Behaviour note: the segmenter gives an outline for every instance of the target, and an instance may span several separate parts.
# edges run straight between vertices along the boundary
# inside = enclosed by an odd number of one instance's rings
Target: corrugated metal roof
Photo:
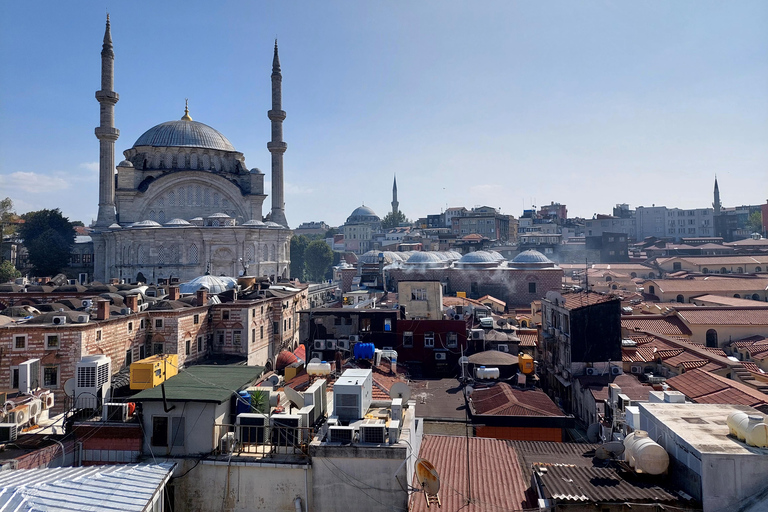
[[[419,456],[429,461],[436,468],[441,484],[439,494],[442,506],[439,510],[474,512],[497,510],[515,511],[529,508],[525,490],[530,486],[523,476],[515,449],[507,441],[485,438],[469,438],[471,489],[471,503],[467,504],[467,437],[424,435]],[[412,495],[409,510],[413,512],[433,512],[437,507],[428,508],[423,492],[417,492]],[[413,486],[421,488],[414,476]]]
[[[209,126],[195,121],[179,120],[162,123],[151,128],[138,138],[133,147],[143,146],[164,147],[196,147],[228,151],[236,151],[229,140],[221,133]]]
[[[158,488],[166,483],[175,465],[174,463],[146,464],[80,467],[76,468],[48,468],[0,472],[0,512],[12,511],[17,512],[76,511],[80,512],[101,511],[143,511],[151,501]]]

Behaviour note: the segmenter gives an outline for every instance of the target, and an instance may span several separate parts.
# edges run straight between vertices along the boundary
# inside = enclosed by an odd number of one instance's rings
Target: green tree
[[[11,262],[6,260],[0,263],[0,283],[4,283],[12,280],[16,278],[21,277],[21,272],[18,271]]]
[[[311,240],[306,235],[300,235],[292,238],[290,247],[291,263],[291,276],[303,282],[306,278],[305,251]]]
[[[2,235],[11,235],[15,229],[13,222],[17,217],[14,211],[12,201],[8,196],[0,201],[0,224],[2,224]]]
[[[308,245],[305,252],[305,265],[310,281],[317,282],[323,280],[326,273],[333,261],[333,252],[329,246],[323,240],[315,240]]]
[[[402,212],[398,210],[395,216],[391,211],[385,216],[381,223],[381,227],[385,229],[389,229],[397,227],[405,223],[411,223]]]
[[[762,213],[759,211],[754,211],[749,217],[747,223],[747,227],[754,232],[763,233],[762,220]]]
[[[75,231],[68,219],[62,215],[59,209],[45,210],[26,213],[22,216],[24,223],[19,228],[19,235],[23,240],[29,254],[29,260],[38,276],[54,275],[58,273],[68,265],[71,250],[74,243]]]
[[[329,228],[331,229],[327,230],[323,237],[324,238],[332,238],[332,237],[340,232],[338,228]]]

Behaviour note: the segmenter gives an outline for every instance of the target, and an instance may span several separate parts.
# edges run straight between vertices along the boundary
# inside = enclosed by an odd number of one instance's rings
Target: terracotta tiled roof
[[[667,335],[680,335],[691,336],[691,331],[680,319],[673,315],[664,316],[662,315],[631,315],[631,316],[621,316],[621,326],[628,331],[642,331]]]
[[[489,388],[475,389],[471,396],[471,410],[477,415],[510,416],[564,416],[564,414],[542,390],[514,388],[508,384],[500,382]]]
[[[686,261],[692,264],[710,267],[710,270],[719,270],[719,267],[723,266],[768,263],[768,255],[763,256],[759,255],[755,256],[740,256],[733,255],[729,256],[703,256],[697,257],[693,256],[658,258],[657,261],[660,266],[669,261],[676,260]]]
[[[744,368],[753,373],[756,373],[761,375],[765,375],[766,371],[765,373],[757,364],[753,362],[749,362],[746,361],[741,363],[744,367]]]
[[[744,348],[751,347],[754,345],[761,345],[768,344],[768,337],[763,336],[759,335],[756,335],[740,339],[732,342],[731,344],[736,346],[739,348]]]
[[[518,330],[517,335],[520,340],[519,347],[536,347],[538,344],[538,338],[537,334],[533,333],[523,333]]]
[[[748,308],[720,307],[698,307],[696,308],[686,309],[677,311],[677,315],[687,323],[693,325],[753,325],[768,326],[768,307]]]
[[[472,305],[481,307],[486,308],[486,306],[480,302],[474,299],[467,298],[461,297],[443,297],[443,306],[447,307],[459,305]]]
[[[583,292],[579,293],[563,294],[565,301],[564,308],[568,310],[573,310],[592,305],[614,301],[619,301],[617,297],[610,295],[605,295],[598,293],[588,293]]]
[[[644,401],[648,400],[648,394],[653,388],[640,382],[637,378],[632,375],[626,374],[616,375],[612,383],[617,384],[621,389],[621,393],[627,395],[631,400]],[[609,397],[609,388],[608,383],[593,383],[588,386],[591,393],[596,400],[608,401]]]
[[[748,386],[721,376],[699,369],[694,369],[666,380],[667,384],[673,389],[683,393],[694,402],[716,404],[735,404],[748,405],[754,407],[763,407],[768,406],[768,396]]]
[[[704,293],[714,291],[738,293],[748,290],[765,290],[768,286],[768,279],[760,277],[756,278],[745,278],[708,276],[706,277],[701,277],[678,279],[666,279],[648,280],[654,283],[659,290],[666,293],[689,292],[700,292]]]
[[[492,510],[519,510],[531,508],[525,495],[530,483],[523,476],[517,454],[513,446],[507,441],[487,438],[448,436],[424,435],[419,456],[431,462],[440,476],[441,484],[439,494],[442,506],[440,510],[450,511],[477,512]],[[428,507],[423,492],[413,492],[410,501],[409,510],[415,512],[433,512],[437,507]],[[468,465],[467,460],[467,441],[469,445],[469,470],[472,476],[472,501],[468,505],[465,495]],[[413,487],[422,488],[414,477]]]
[[[749,299],[737,298],[728,296],[707,294],[707,295],[698,296],[694,298],[695,301],[699,301],[709,303],[713,305],[744,307],[755,306],[755,301]],[[676,310],[677,306],[675,306]]]

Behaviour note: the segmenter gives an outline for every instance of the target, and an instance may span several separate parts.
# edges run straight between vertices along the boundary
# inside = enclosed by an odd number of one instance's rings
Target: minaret
[[[268,111],[268,117],[271,122],[271,141],[266,145],[271,154],[272,184],[272,198],[271,220],[279,225],[288,227],[287,221],[285,217],[284,196],[283,155],[287,148],[287,144],[283,140],[282,124],[286,116],[281,107],[281,87],[282,79],[278,52],[277,39],[275,41],[272,76],[272,109]]]
[[[396,176],[395,174],[393,185],[393,199],[391,204],[392,206],[392,210],[393,218],[397,218],[399,203],[397,199],[397,189]]]
[[[114,107],[120,97],[113,91],[114,83],[114,55],[111,34],[109,15],[107,15],[106,27],[101,55],[102,59],[101,82],[101,90],[97,91],[95,96],[100,105],[100,126],[95,129],[95,134],[100,142],[99,181],[99,205],[96,226],[107,227],[116,222],[115,203],[115,171],[114,154],[115,142],[119,136],[119,130],[114,127]]]
[[[719,188],[716,176],[715,175],[714,192],[714,201],[713,203],[714,215],[719,215],[721,209],[721,205]]]

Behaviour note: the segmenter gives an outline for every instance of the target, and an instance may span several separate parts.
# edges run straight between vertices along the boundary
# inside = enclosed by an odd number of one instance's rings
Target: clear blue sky
[[[362,202],[383,216],[390,208],[392,177],[397,173],[400,207],[412,219],[452,206],[491,205],[517,217],[526,206],[554,201],[567,204],[571,216],[610,212],[614,204],[710,207],[714,174],[718,175],[724,205],[764,204],[768,192],[768,1],[751,1],[461,1],[227,1],[104,2],[0,2],[0,196],[11,196],[19,212],[59,206],[68,217],[89,223],[97,212],[98,106],[93,93],[99,88],[100,56],[106,9],[111,13],[116,59],[116,126],[121,130],[116,159],[150,126],[182,117],[185,98],[189,98],[192,117],[221,131],[246,158],[246,164],[270,174],[268,150],[272,40],[279,38],[282,67],[285,141],[286,213],[291,226],[316,219],[339,225]]]

